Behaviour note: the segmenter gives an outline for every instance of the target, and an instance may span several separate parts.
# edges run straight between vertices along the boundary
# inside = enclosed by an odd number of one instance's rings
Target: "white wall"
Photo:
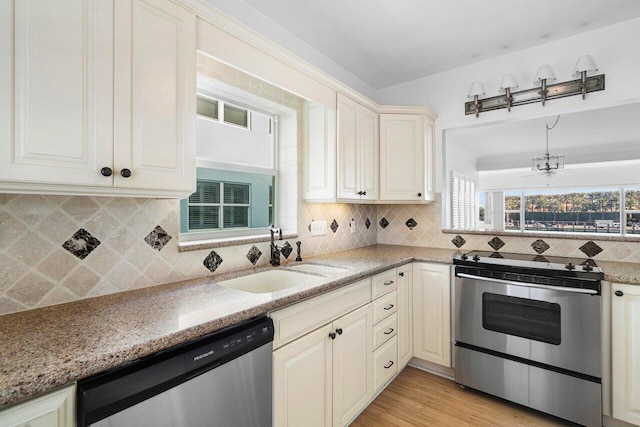
[[[257,32],[340,81],[370,98],[375,100],[376,94],[375,89],[357,77],[316,49],[296,36],[292,33],[251,6],[241,0],[204,0],[209,4],[228,15],[237,21]]]
[[[446,130],[499,122],[554,115],[562,113],[599,108],[640,100],[640,56],[638,48],[640,37],[640,19],[635,19],[506,55],[380,90],[376,95],[376,100],[383,104],[406,105],[426,105],[433,109],[438,116],[436,123],[436,147],[438,159],[442,154],[442,145],[446,140]],[[471,83],[477,79],[483,82],[487,96],[497,95],[502,75],[509,72],[515,75],[522,89],[531,88],[538,66],[548,63],[555,71],[558,82],[571,79],[576,59],[583,54],[590,54],[595,60],[601,73],[606,74],[606,90],[588,95],[585,102],[579,96],[549,101],[544,108],[540,103],[514,108],[510,114],[506,109],[481,114],[479,118],[464,115],[464,102],[468,101],[467,94]],[[436,187],[439,192],[442,188],[442,167],[438,164]]]

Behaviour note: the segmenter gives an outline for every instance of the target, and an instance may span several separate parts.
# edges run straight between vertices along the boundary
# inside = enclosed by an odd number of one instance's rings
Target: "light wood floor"
[[[573,425],[552,417],[470,389],[463,389],[450,380],[408,366],[370,405],[353,423],[352,427],[391,426],[450,426],[454,427],[501,426],[507,427],[526,426],[560,426]]]

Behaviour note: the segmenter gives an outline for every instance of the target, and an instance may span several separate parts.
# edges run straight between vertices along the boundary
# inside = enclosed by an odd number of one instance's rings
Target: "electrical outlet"
[[[356,224],[355,219],[352,218],[351,222],[350,223],[351,234],[357,233],[356,232]]]
[[[311,236],[322,236],[327,234],[327,222],[323,220],[324,221],[312,221],[311,224]]]

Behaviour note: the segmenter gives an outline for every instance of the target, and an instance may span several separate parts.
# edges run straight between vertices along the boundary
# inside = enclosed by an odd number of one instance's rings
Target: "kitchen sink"
[[[312,285],[320,283],[326,280],[326,278],[312,274],[289,270],[280,269],[276,270],[270,270],[256,273],[240,277],[217,282],[217,284],[234,289],[257,294],[262,293],[269,293],[287,289],[294,287]]]
[[[346,272],[350,270],[346,268],[327,265],[317,264],[301,264],[299,265],[292,265],[290,268],[297,270],[299,270],[316,273],[325,274],[338,274]]]

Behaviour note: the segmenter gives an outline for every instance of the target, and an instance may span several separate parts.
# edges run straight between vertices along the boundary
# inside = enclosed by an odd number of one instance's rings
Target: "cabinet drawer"
[[[397,336],[395,336],[373,353],[374,388],[374,394],[378,392],[387,381],[397,373],[398,366],[397,359],[398,355],[397,346]]]
[[[398,322],[397,313],[396,313],[374,326],[373,341],[373,348],[375,349],[393,337],[396,336],[398,328]]]
[[[370,302],[371,292],[370,286],[371,282],[368,278],[347,286],[310,299],[271,313],[275,331],[274,338],[274,349],[279,347],[353,310]]]
[[[396,313],[397,309],[396,290],[384,296],[379,298],[373,302],[373,321],[374,325],[380,321]]]
[[[396,289],[397,285],[396,269],[393,269],[376,275],[372,277],[372,299],[375,299]]]

